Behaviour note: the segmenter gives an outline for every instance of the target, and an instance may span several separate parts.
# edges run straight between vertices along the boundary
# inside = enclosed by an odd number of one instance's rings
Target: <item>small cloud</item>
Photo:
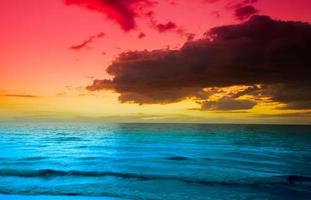
[[[145,37],[146,37],[145,33],[141,32],[138,36],[139,39],[141,39]]]
[[[109,19],[120,25],[124,31],[129,31],[135,29],[137,25],[135,20],[140,16],[144,16],[142,15],[147,9],[147,11],[157,3],[151,0],[65,0],[65,4],[69,6],[73,5],[81,7],[91,11],[100,13],[104,15]]]
[[[101,32],[95,35],[89,36],[89,38],[81,43],[80,44],[71,46],[69,49],[76,51],[78,51],[84,48],[88,48],[89,47],[88,45],[94,42],[95,39],[99,39],[105,36],[105,33],[103,32]]]
[[[243,100],[227,98],[224,98],[217,101],[210,101],[208,100],[201,103],[201,110],[220,110],[224,111],[235,110],[245,110],[253,108],[257,103],[255,101],[249,100]]]
[[[279,117],[294,118],[302,118],[306,117],[307,118],[311,117],[311,111],[304,111],[302,112],[297,112],[287,113],[271,114],[260,114],[257,116],[262,117],[268,118],[270,117],[281,118]]]
[[[77,51],[87,47],[87,45],[93,41],[93,38],[90,38],[77,45],[74,45],[69,48],[72,50],[73,50]]]
[[[196,35],[192,33],[188,33],[190,34],[187,34],[187,41],[191,41],[194,40],[195,36]]]
[[[2,96],[11,97],[26,98],[39,98],[39,96],[32,95],[26,94],[5,94]]]
[[[162,23],[156,25],[156,29],[160,32],[165,32],[173,30],[177,28],[177,25],[173,22],[170,21],[164,24]]]
[[[176,6],[177,5],[176,1],[169,1],[169,4],[173,6]]]
[[[103,32],[101,32],[96,35],[94,36],[97,38],[101,38],[105,36],[106,34]]]
[[[207,3],[215,3],[221,0],[203,0]]]
[[[259,12],[253,5],[253,4],[257,3],[257,0],[243,0],[238,2],[236,1],[229,1],[231,2],[227,3],[226,8],[229,10],[233,10],[234,12],[234,17],[240,21],[245,20],[256,14],[260,13]]]
[[[248,5],[246,6],[240,7],[235,10],[235,17],[239,20],[243,20],[247,19],[253,15],[259,12],[258,11],[258,10],[253,7],[254,6]]]
[[[211,14],[212,15],[216,18],[220,18],[221,16],[219,11],[212,11]]]

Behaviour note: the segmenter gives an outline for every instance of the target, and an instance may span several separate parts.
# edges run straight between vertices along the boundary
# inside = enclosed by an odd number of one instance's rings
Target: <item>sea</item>
[[[248,125],[226,124],[172,124],[140,123],[56,122],[1,122],[0,127],[0,199],[7,200],[101,200],[118,200],[123,199],[146,200],[231,200],[235,199],[256,200],[270,199],[285,200],[311,199],[311,126],[303,125]]]

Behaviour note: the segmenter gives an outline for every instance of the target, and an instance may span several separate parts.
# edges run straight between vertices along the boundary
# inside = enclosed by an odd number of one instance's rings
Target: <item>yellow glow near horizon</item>
[[[0,96],[0,109],[2,117],[30,117],[60,118],[67,117],[78,120],[86,117],[92,119],[103,118],[104,121],[111,117],[111,121],[116,121],[120,120],[127,121],[154,122],[193,122],[216,123],[238,123],[242,122],[255,123],[276,123],[283,120],[279,117],[283,114],[294,114],[298,112],[294,110],[286,110],[278,109],[282,104],[267,101],[267,100],[258,101],[258,103],[254,108],[243,111],[201,111],[198,104],[194,101],[190,99],[185,100],[181,102],[164,105],[154,104],[156,105],[141,105],[126,103],[122,104],[118,102],[118,94],[113,92],[105,91],[82,95],[75,93],[59,95],[31,98]],[[302,123],[306,123],[309,118],[298,117],[292,119],[297,120]],[[234,92],[231,87],[230,92]],[[248,100],[253,97],[247,97]],[[286,119],[282,119],[286,122]]]

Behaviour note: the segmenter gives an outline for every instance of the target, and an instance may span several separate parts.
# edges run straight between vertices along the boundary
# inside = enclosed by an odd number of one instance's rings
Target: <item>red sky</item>
[[[53,98],[61,93],[68,93],[68,88],[83,88],[92,83],[93,79],[101,79],[110,77],[105,70],[110,63],[121,53],[127,51],[135,51],[159,49],[177,49],[185,43],[188,37],[194,35],[195,40],[201,38],[206,31],[215,26],[242,23],[235,14],[238,7],[251,6],[261,15],[266,15],[275,19],[311,22],[311,0],[260,0],[256,1],[250,0],[218,0],[213,1],[203,0],[124,0],[114,2],[103,0],[26,0],[2,0],[0,10],[0,23],[1,29],[0,46],[0,93],[4,95],[10,94],[25,95],[30,95]],[[140,112],[150,114],[151,107],[147,112],[143,108]],[[37,112],[37,110],[28,109],[27,112]],[[249,15],[245,15],[244,22],[248,19]],[[77,89],[76,94],[80,95],[81,91]],[[5,100],[6,105],[12,100]],[[83,111],[75,111],[83,115]],[[184,111],[176,111],[176,113],[184,113]],[[117,97],[108,97],[114,99],[115,102]],[[35,107],[36,103],[31,106]]]

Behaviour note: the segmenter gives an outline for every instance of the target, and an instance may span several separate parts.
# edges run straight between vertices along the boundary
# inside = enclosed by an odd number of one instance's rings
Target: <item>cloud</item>
[[[223,111],[234,110],[241,110],[250,109],[254,107],[257,103],[255,101],[249,100],[242,100],[227,98],[223,98],[223,99],[216,101],[208,101],[210,100],[204,101],[202,102],[201,107],[202,110],[219,110]]]
[[[177,25],[173,22],[170,21],[164,24],[161,23],[156,25],[156,29],[160,32],[164,32],[176,29],[177,27]]]
[[[235,16],[237,19],[242,20],[246,19],[255,14],[258,13],[258,10],[253,7],[254,6],[248,5],[246,6],[240,7],[235,10]]]
[[[39,96],[32,95],[26,94],[4,94],[3,96],[7,97],[11,97],[26,98],[38,98]]]
[[[267,85],[262,91],[265,96],[270,96],[273,101],[281,102],[285,104],[281,109],[311,109],[311,93],[307,91],[311,91],[311,87],[310,82],[309,82],[302,80],[302,82],[301,83],[285,84],[281,84]]]
[[[212,15],[216,18],[220,18],[221,16],[220,12],[218,11],[212,11],[211,14]]]
[[[87,48],[89,44],[93,43],[95,39],[97,39],[101,38],[105,36],[105,33],[103,32],[101,32],[95,35],[90,36],[88,39],[77,45],[74,45],[69,48],[69,49],[73,50],[78,51],[84,48]]]
[[[75,5],[94,11],[104,14],[106,17],[120,25],[124,31],[130,31],[136,27],[136,18],[144,14],[142,11],[147,9],[153,6],[155,2],[151,0],[65,0],[65,5]]]
[[[93,40],[92,38],[88,38],[88,39],[77,45],[74,45],[69,48],[69,49],[77,51],[87,47],[87,46],[90,42],[91,44]]]
[[[311,58],[309,54],[311,50],[311,26],[307,23],[287,21],[278,21],[266,16],[254,16],[248,21],[240,24],[216,27],[207,32],[204,38],[187,42],[179,50],[171,50],[167,49],[148,51],[131,51],[120,54],[106,70],[113,77],[112,79],[96,80],[86,89],[93,90],[109,89],[119,93],[121,102],[131,102],[141,104],[157,103],[162,104],[176,102],[188,98],[194,98],[206,108],[206,101],[210,102],[210,94],[206,92],[205,88],[220,88],[241,85],[248,86],[248,91],[241,92],[241,94],[230,94],[230,103],[235,110],[239,107],[250,108],[254,104],[244,101],[236,101],[240,96],[250,94],[257,98],[268,97],[272,100],[286,104],[288,108],[303,109],[311,109],[311,98],[309,94],[311,82],[310,76],[311,72]],[[224,108],[223,104],[228,104],[228,100],[216,103],[212,102],[214,108]]]
[[[105,15],[109,19],[120,25],[123,30],[127,32],[133,30],[137,27],[137,18],[145,18],[149,20],[152,28],[162,33],[170,31],[175,31],[175,33],[182,35],[187,36],[187,34],[173,22],[169,21],[166,23],[159,23],[154,17],[154,13],[151,9],[159,2],[155,0],[92,0],[65,0],[65,5],[74,5],[93,11],[98,12]],[[70,49],[78,50],[87,46],[93,39],[89,39],[79,44],[74,46]],[[140,39],[144,37],[144,34],[140,34],[139,37]]]
[[[245,20],[256,14],[260,13],[259,12],[253,5],[253,4],[257,3],[257,0],[243,0],[238,2],[236,1],[229,1],[231,2],[227,3],[226,8],[229,10],[233,10],[234,12],[234,17],[239,20]]]
[[[299,118],[297,119],[307,118],[309,123],[309,121],[311,116],[311,112],[309,111],[305,111],[307,112],[298,112],[288,113],[272,114],[261,114],[257,115],[260,117],[271,118],[276,118],[278,119],[283,117],[288,118]]]
[[[142,32],[138,35],[138,39],[142,39],[142,38],[146,37],[146,34]]]
[[[207,3],[215,3],[221,0],[203,0]]]

